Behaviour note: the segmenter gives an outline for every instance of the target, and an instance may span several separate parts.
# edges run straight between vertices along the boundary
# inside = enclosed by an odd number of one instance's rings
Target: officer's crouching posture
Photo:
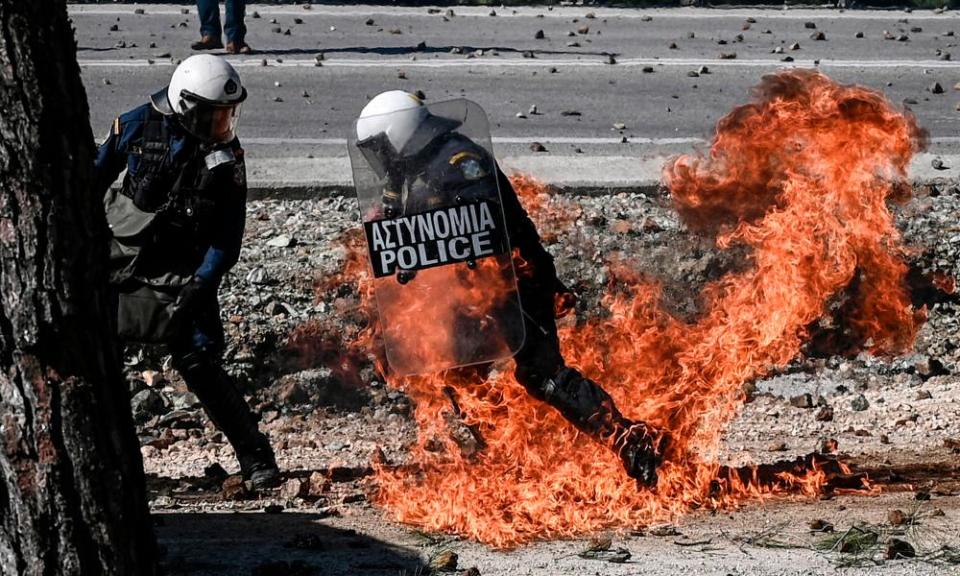
[[[401,91],[388,91],[373,98],[363,110],[357,123],[357,144],[368,163],[384,180],[383,202],[387,216],[419,213],[434,207],[440,194],[468,194],[480,197],[495,197],[497,184],[511,244],[532,269],[532,273],[517,277],[526,325],[526,340],[515,356],[515,377],[530,394],[554,407],[577,428],[599,442],[612,448],[619,456],[628,475],[648,486],[656,485],[656,470],[666,439],[642,422],[633,422],[621,414],[610,395],[596,383],[566,365],[561,354],[555,318],[558,298],[570,305],[576,298],[558,278],[553,258],[544,248],[534,225],[523,208],[510,182],[487,150],[455,130],[457,123],[429,114],[421,101],[411,94]]]
[[[246,93],[235,70],[225,61],[213,55],[196,55],[185,60],[175,71],[168,87],[153,95],[150,102],[116,118],[106,141],[100,146],[96,163],[96,183],[105,200],[108,223],[112,232],[110,282],[116,307],[116,324],[121,341],[166,344],[175,367],[236,451],[243,476],[259,489],[277,485],[280,475],[268,439],[258,430],[258,420],[220,363],[225,337],[220,319],[217,293],[222,277],[238,260],[245,223],[246,183],[243,150],[233,131]],[[125,168],[126,173],[119,191],[108,189]]]

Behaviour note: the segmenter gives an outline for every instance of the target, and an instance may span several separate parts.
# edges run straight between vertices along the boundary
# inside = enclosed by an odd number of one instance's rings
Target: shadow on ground
[[[281,514],[251,513],[170,513],[156,514],[158,539],[164,550],[162,564],[166,576],[306,576],[377,575],[420,574],[425,564],[416,551],[387,543],[349,529],[336,528],[323,524],[317,514],[285,512]]]

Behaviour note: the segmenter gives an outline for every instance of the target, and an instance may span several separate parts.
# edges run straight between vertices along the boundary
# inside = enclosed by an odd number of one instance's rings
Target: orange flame
[[[695,322],[681,321],[659,307],[660,287],[646,281],[623,260],[611,266],[611,279],[602,302],[608,313],[579,326],[564,326],[561,334],[566,361],[603,385],[627,416],[667,429],[673,439],[655,492],[641,490],[625,476],[616,457],[581,435],[552,409],[530,397],[512,376],[512,365],[504,362],[485,374],[466,370],[389,380],[413,399],[420,434],[406,467],[377,466],[378,502],[399,521],[431,529],[458,533],[502,548],[538,538],[567,537],[612,527],[630,527],[665,520],[699,506],[722,506],[784,490],[817,495],[827,476],[815,466],[804,474],[783,473],[774,485],[732,475],[720,479],[719,448],[723,432],[742,406],[742,384],[794,359],[808,336],[808,325],[831,313],[827,305],[842,292],[852,292],[851,301],[841,309],[858,345],[879,353],[895,353],[911,346],[923,314],[911,308],[899,238],[886,202],[908,195],[907,168],[912,155],[922,147],[924,136],[912,116],[893,107],[880,93],[861,87],[839,85],[815,71],[788,71],[763,78],[751,103],[737,108],[720,121],[709,153],[678,157],[665,166],[662,174],[678,211],[692,231],[715,233],[718,247],[747,246],[752,267],[732,272],[705,287],[703,312]],[[543,188],[528,178],[513,179],[523,200],[536,199],[535,219],[544,213],[560,223],[579,215],[549,214]],[[466,454],[450,435],[451,411],[484,440],[483,450]]]

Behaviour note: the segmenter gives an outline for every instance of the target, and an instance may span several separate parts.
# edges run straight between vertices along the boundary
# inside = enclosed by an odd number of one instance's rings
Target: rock
[[[944,163],[942,159],[938,157],[931,160],[931,165],[934,169],[939,170],[948,170],[949,168]]]
[[[131,398],[130,402],[134,420],[141,423],[146,421],[153,417],[166,412],[166,405],[161,395],[153,389],[146,389],[139,392]]]
[[[821,438],[818,443],[817,452],[821,454],[836,454],[839,450],[839,445],[837,440],[832,438]]]
[[[864,34],[862,31],[858,31],[855,35],[855,38],[861,39],[864,38]]]
[[[280,496],[287,500],[292,500],[303,497],[309,494],[309,485],[307,481],[295,478],[291,478],[282,484],[280,488]]]
[[[116,24],[114,24],[109,27],[109,31],[119,31],[119,26]]]
[[[273,238],[266,243],[267,246],[274,247],[285,248],[290,247],[296,245],[296,239],[292,236],[286,234],[282,234]]]
[[[606,63],[610,65],[618,64],[617,63],[617,61],[614,55],[610,54],[607,57]]]
[[[653,17],[649,15],[644,15],[641,17],[641,21],[644,22],[648,22],[652,21]]]
[[[515,117],[519,119],[526,119],[527,117],[527,115],[522,112],[519,112],[515,114]]]
[[[534,35],[535,40],[536,39],[543,39],[545,38],[545,34],[543,30],[538,30]]]
[[[890,538],[887,544],[885,552],[885,558],[889,560],[910,558],[914,558],[916,554],[914,547],[909,543],[907,541],[896,538]]]
[[[788,447],[786,443],[782,441],[775,441],[768,446],[768,451],[773,452],[782,452],[787,451]]]
[[[580,111],[574,110],[566,110],[561,112],[561,116],[580,116],[582,115]]]
[[[931,497],[930,492],[923,490],[919,490],[914,494],[914,499],[918,501],[929,501]]]
[[[939,359],[931,357],[926,357],[914,365],[915,373],[924,381],[937,376],[942,376],[950,374],[950,372]]]
[[[834,409],[830,406],[823,406],[817,413],[815,417],[816,420],[822,422],[828,422],[833,421],[834,417]]]
[[[917,400],[919,401],[932,399],[932,395],[929,391],[925,390],[921,390],[917,392],[916,399]]]
[[[652,73],[654,72],[654,68],[651,66],[646,66],[642,68],[642,72],[645,73]]]
[[[942,86],[939,82],[933,82],[928,88],[929,91],[934,94],[943,94],[944,90]]]
[[[710,74],[710,70],[707,66],[703,65],[698,70],[699,75]]]
[[[258,11],[254,11],[251,16],[254,19],[260,19],[261,17],[260,13]]]
[[[626,125],[627,124],[618,122],[613,124],[613,126],[612,126],[614,130],[621,131],[626,129]]]
[[[701,75],[696,71],[688,71],[687,73],[687,77],[697,78]]]
[[[814,401],[812,395],[808,393],[803,394],[791,397],[789,401],[791,406],[798,408],[808,409],[814,407]]]
[[[530,144],[530,150],[539,153],[548,152],[547,148],[543,144],[539,142],[534,142]]]
[[[434,571],[451,572],[456,570],[458,561],[458,556],[455,552],[448,550],[442,550],[431,558],[429,564],[429,568]]]
[[[820,519],[816,519],[810,522],[809,527],[811,531],[816,532],[827,533],[834,532],[834,525],[826,520]]]
[[[824,32],[820,31],[814,33],[810,35],[811,40],[818,41],[824,41],[826,40],[826,36]]]
[[[888,512],[888,521],[891,525],[896,527],[905,525],[911,520],[906,513],[899,509],[895,509]]]
[[[282,505],[276,504],[271,504],[264,507],[263,511],[267,514],[278,514],[283,512],[284,508]]]
[[[800,44],[796,42],[792,43],[789,48],[793,51],[800,50]]]
[[[144,382],[148,387],[157,388],[164,386],[167,382],[162,372],[160,372],[153,370],[145,370],[140,374]]]
[[[817,28],[816,23],[811,21],[808,21],[804,23],[804,27],[807,29],[815,29]]]
[[[248,497],[250,493],[241,475],[238,474],[227,477],[222,483],[220,492],[223,499],[228,500],[242,500]]]
[[[327,476],[320,472],[313,472],[308,479],[307,486],[307,493],[310,497],[319,498],[331,489],[331,483]]]
[[[734,52],[730,52],[732,53],[721,53],[719,57],[720,59],[725,60],[737,59],[737,54]]]
[[[478,568],[474,567],[471,567],[465,571],[460,575],[462,576],[481,576],[481,573]]]
[[[859,394],[859,395],[855,397],[851,403],[852,410],[857,411],[863,411],[869,408],[870,404],[863,394]]]
[[[538,115],[539,113],[538,108],[536,104],[534,104],[529,107],[528,112],[531,115]]]

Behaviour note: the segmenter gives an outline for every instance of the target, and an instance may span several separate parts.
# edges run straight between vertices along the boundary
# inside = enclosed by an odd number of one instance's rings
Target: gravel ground
[[[222,300],[228,335],[227,365],[251,395],[289,479],[277,494],[250,495],[236,479],[232,451],[205,418],[159,350],[128,350],[129,378],[155,510],[162,513],[161,539],[169,548],[167,563],[174,573],[238,574],[227,560],[206,565],[190,548],[208,531],[230,531],[245,522],[234,517],[182,514],[187,511],[287,511],[283,521],[264,517],[255,534],[230,540],[245,567],[272,558],[318,560],[308,544],[292,546],[309,551],[291,555],[276,543],[297,538],[297,529],[324,530],[330,573],[414,573],[418,562],[451,545],[462,555],[461,569],[476,564],[483,574],[638,574],[671,572],[757,574],[800,574],[832,570],[840,555],[810,550],[815,540],[806,523],[820,516],[844,530],[858,520],[881,522],[891,506],[919,508],[909,492],[875,498],[849,497],[826,503],[770,503],[731,515],[692,515],[675,536],[620,535],[613,545],[631,549],[634,559],[624,566],[577,557],[585,543],[547,542],[507,553],[492,552],[483,546],[415,533],[390,523],[365,502],[370,459],[379,448],[392,461],[402,461],[405,447],[416,439],[409,399],[385,386],[365,355],[342,351],[365,321],[355,286],[338,276],[349,253],[344,241],[357,224],[355,200],[337,197],[293,201],[267,200],[250,202],[245,246],[241,261],[223,285]],[[722,458],[735,465],[773,461],[810,453],[829,439],[838,441],[839,452],[866,466],[921,466],[955,462],[960,431],[959,334],[957,297],[935,289],[922,278],[951,278],[960,264],[960,190],[945,186],[920,188],[912,201],[895,209],[911,254],[917,304],[929,306],[929,317],[911,354],[895,358],[827,356],[812,350],[775,374],[748,385],[748,401],[727,434]],[[665,304],[682,317],[696,314],[698,286],[737,265],[735,255],[717,253],[710,242],[686,232],[662,195],[581,196],[563,192],[526,201],[564,278],[581,296],[576,319],[591,317],[609,271],[604,262],[617,253],[629,254],[665,284]],[[933,574],[942,569],[926,562],[886,562],[885,574]],[[958,509],[953,489],[942,488],[924,514],[940,507],[954,520]],[[960,543],[951,523],[938,515],[923,523],[946,542]],[[246,538],[266,538],[280,521],[269,547],[240,554]],[[371,566],[358,572],[354,548],[373,548]],[[775,536],[791,539],[787,552],[764,539]],[[926,478],[926,489],[944,485],[945,478]]]

